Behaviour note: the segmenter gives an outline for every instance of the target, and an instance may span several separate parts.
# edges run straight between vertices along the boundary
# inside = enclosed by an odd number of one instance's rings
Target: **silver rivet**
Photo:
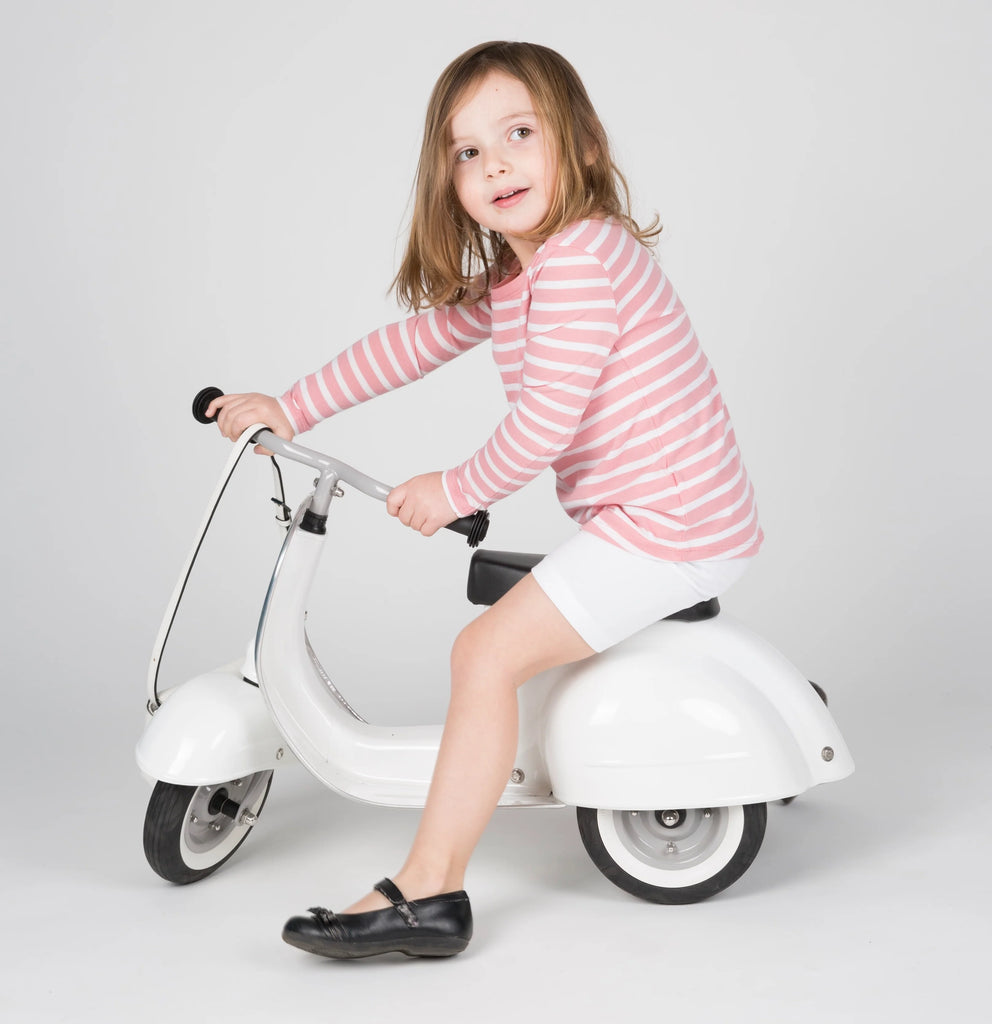
[[[190,820],[193,825],[194,823],[194,825],[199,823],[199,819],[196,815],[192,815]]]
[[[667,846],[667,854],[673,854],[677,852],[677,848],[675,844],[670,841]]]
[[[821,757],[825,762],[829,762],[833,760],[834,756],[834,752],[833,748],[829,746],[825,746],[821,752]]]
[[[521,769],[517,768],[512,771],[510,778],[512,783],[519,784],[523,782],[525,778],[525,773]]]
[[[283,758],[284,754],[284,748],[278,748],[276,752],[276,759],[279,760]]]
[[[240,824],[247,827],[253,827],[257,822],[257,815],[250,812],[245,812],[240,819]]]
[[[234,781],[234,785],[237,787],[241,787],[243,784],[243,780],[239,779],[238,779]]]
[[[706,819],[710,819],[712,815],[712,813],[711,809],[706,809],[705,811],[704,809],[703,817]]]

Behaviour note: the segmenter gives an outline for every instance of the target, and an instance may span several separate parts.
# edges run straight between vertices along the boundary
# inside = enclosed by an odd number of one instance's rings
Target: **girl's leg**
[[[451,662],[451,697],[434,775],[416,836],[404,867],[392,878],[409,900],[462,889],[467,863],[494,810],[512,771],[518,740],[517,688],[537,673],[554,666],[583,659],[594,652],[565,619],[531,576],[527,576],[462,631],[453,646]],[[384,908],[389,903],[375,891],[346,910],[353,913]]]

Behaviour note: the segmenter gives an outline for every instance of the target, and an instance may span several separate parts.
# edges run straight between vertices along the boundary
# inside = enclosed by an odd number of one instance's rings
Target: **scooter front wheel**
[[[213,872],[234,854],[248,836],[267,798],[273,773],[267,770],[211,786],[185,786],[159,781],[154,787],[145,816],[143,839],[146,858],[154,871],[169,882],[186,884],[200,880]]]
[[[741,877],[759,851],[766,827],[766,804],[698,809],[612,810],[577,808],[578,827],[584,845],[595,865],[614,885],[640,898],[663,904],[686,904],[700,901],[720,892]]]

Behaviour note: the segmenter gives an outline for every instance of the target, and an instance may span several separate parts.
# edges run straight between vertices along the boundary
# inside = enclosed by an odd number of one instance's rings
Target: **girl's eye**
[[[533,130],[528,127],[522,126],[512,130],[509,137],[514,140],[522,140],[533,134]]]
[[[473,158],[478,155],[478,150],[473,148],[467,148],[458,152],[455,158],[457,162],[465,162]]]

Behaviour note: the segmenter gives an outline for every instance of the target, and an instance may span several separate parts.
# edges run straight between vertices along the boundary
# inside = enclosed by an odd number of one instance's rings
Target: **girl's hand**
[[[258,393],[226,394],[213,400],[206,409],[207,417],[217,414],[217,424],[222,434],[233,441],[237,439],[245,429],[256,423],[263,423],[276,435],[288,441],[294,438],[294,430],[274,397]],[[256,454],[271,455],[269,450],[257,444],[254,450]]]
[[[431,536],[458,517],[449,504],[441,482],[442,472],[435,472],[414,477],[391,491],[386,500],[387,511],[405,525],[419,531],[423,536]]]

